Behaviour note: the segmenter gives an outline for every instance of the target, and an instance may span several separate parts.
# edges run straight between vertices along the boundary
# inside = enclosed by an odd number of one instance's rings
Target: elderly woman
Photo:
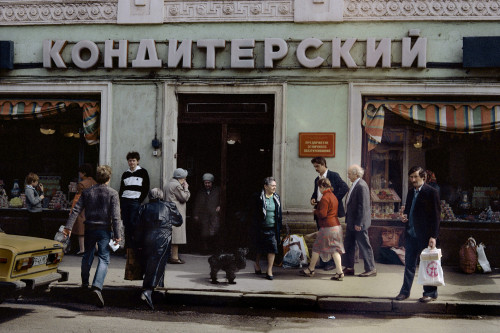
[[[333,193],[330,181],[326,178],[322,178],[318,180],[318,189],[323,195],[314,212],[320,228],[313,246],[311,259],[308,267],[298,273],[307,277],[312,277],[315,273],[314,269],[317,262],[320,257],[326,263],[333,257],[336,267],[336,273],[331,279],[333,280],[342,281],[344,276],[341,263],[341,256],[344,252],[342,228],[341,228],[338,217],[338,201]]]
[[[276,191],[276,180],[272,177],[267,177],[264,181],[264,188],[259,195],[255,195],[252,205],[251,210],[255,243],[256,256],[254,268],[256,274],[262,274],[260,263],[260,258],[263,253],[267,254],[267,268],[265,277],[269,280],[273,280],[273,274],[272,270],[276,253],[278,253],[278,248],[280,233],[282,222],[282,214],[280,198]]]
[[[26,207],[29,213],[28,215],[29,219],[29,235],[37,237],[44,237],[44,229],[41,218],[42,212],[42,200],[44,199],[43,186],[42,184],[39,184],[39,178],[37,174],[30,172],[25,179],[25,183]]]
[[[148,193],[149,203],[142,205],[139,211],[139,221],[136,233],[137,246],[142,249],[142,262],[144,271],[143,290],[141,297],[151,309],[154,309],[151,296],[154,289],[158,286],[163,286],[163,282],[166,264],[170,254],[170,248],[172,236],[172,226],[178,227],[182,225],[183,219],[176,207],[175,203],[163,201],[164,194],[162,190],[158,188],[154,188]]]
[[[174,169],[173,177],[166,186],[164,190],[168,201],[174,202],[183,219],[183,223],[181,226],[173,228],[172,237],[171,256],[168,262],[171,264],[185,264],[179,257],[178,248],[178,244],[186,244],[187,240],[186,233],[186,202],[189,200],[190,196],[189,186],[186,180],[188,174],[187,170],[180,168]]]

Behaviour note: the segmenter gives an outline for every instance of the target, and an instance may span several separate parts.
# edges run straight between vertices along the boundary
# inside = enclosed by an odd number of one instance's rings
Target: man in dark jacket
[[[203,188],[199,190],[196,196],[193,214],[194,220],[200,224],[198,224],[200,231],[202,252],[206,253],[208,251],[211,253],[216,253],[216,250],[219,250],[221,246],[221,241],[219,236],[220,222],[219,214],[220,210],[220,191],[219,187],[214,186],[215,176],[209,173],[205,173],[202,177],[203,184]]]
[[[401,218],[403,223],[406,223],[405,244],[405,269],[403,285],[395,300],[403,300],[409,297],[411,288],[414,278],[418,258],[422,250],[429,246],[431,248],[435,248],[439,232],[440,218],[440,212],[441,212],[439,195],[437,191],[426,183],[425,185],[426,174],[423,168],[418,166],[413,166],[408,173],[410,182],[412,186],[407,196],[404,212]],[[423,296],[418,301],[426,303],[436,300],[438,296],[437,287],[433,286],[423,286]]]
[[[151,296],[154,289],[159,286],[163,288],[164,280],[165,268],[170,255],[170,251],[172,235],[172,226],[178,226],[182,225],[183,221],[181,214],[177,209],[175,203],[162,201],[164,195],[162,190],[158,188],[153,188],[149,193],[149,202],[141,207],[139,213],[139,222],[136,231],[136,244],[141,250],[142,265],[144,269],[143,291],[140,298],[152,309],[154,309]]]
[[[314,157],[311,161],[316,171],[320,175],[315,179],[314,186],[314,190],[310,202],[313,207],[316,207],[316,204],[321,200],[322,194],[318,190],[318,180],[321,178],[328,178],[330,182],[333,189],[333,193],[337,199],[339,203],[338,208],[338,217],[344,217],[345,213],[344,208],[342,204],[342,200],[348,191],[349,189],[348,185],[343,181],[338,173],[328,170],[326,161],[324,157]],[[326,270],[332,270],[334,267],[333,259],[325,264],[321,259],[318,267],[323,268]],[[317,225],[318,229],[319,231],[319,225]],[[316,218],[315,216],[316,224],[317,222]]]
[[[92,285],[92,293],[95,299],[96,305],[100,307],[104,307],[104,301],[101,293],[110,260],[110,249],[109,245],[112,231],[115,244],[121,240],[123,232],[122,222],[120,216],[120,207],[119,196],[117,191],[109,187],[109,183],[111,176],[111,167],[105,165],[97,167],[96,180],[97,184],[83,191],[80,198],[75,205],[68,219],[63,233],[69,238],[72,228],[80,212],[85,208],[85,232],[84,236],[85,250],[82,259],[81,271],[82,287],[86,289],[89,285],[89,279],[90,271],[94,257],[95,248],[97,244],[97,255],[99,260]]]

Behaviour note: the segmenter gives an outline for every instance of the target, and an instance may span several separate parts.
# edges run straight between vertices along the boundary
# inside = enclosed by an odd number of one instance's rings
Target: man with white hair
[[[202,176],[203,186],[198,192],[195,201],[195,205],[193,215],[195,220],[198,224],[200,229],[201,247],[202,252],[213,251],[220,247],[218,234],[220,227],[220,220],[219,216],[220,208],[220,189],[214,185],[215,176],[210,173],[206,173]]]
[[[345,264],[344,275],[354,275],[354,267],[355,245],[357,243],[364,260],[364,267],[365,271],[357,276],[364,277],[376,276],[377,272],[375,268],[373,251],[369,241],[368,230],[371,224],[371,217],[370,194],[368,185],[362,178],[364,174],[364,170],[358,165],[354,164],[348,168],[348,177],[352,184],[346,199],[346,216],[345,220],[347,227],[344,241],[345,255]]]

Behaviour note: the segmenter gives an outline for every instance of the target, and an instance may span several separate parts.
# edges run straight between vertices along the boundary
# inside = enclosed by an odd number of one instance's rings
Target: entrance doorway
[[[251,196],[262,188],[264,178],[272,175],[273,139],[273,115],[274,95],[223,95],[181,94],[179,99],[178,143],[177,152],[177,166],[189,170],[188,180],[191,196],[187,206],[187,222],[188,243],[185,250],[189,252],[198,252],[200,241],[200,227],[192,217],[198,191],[203,188],[202,175],[211,172],[215,177],[215,186],[219,186],[221,190],[220,214],[221,228],[218,236],[219,242],[224,249],[228,250],[243,246],[248,246],[248,209]]]

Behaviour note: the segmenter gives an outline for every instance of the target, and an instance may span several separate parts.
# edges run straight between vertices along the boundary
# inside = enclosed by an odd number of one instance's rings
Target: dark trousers
[[[417,264],[419,256],[422,250],[428,246],[428,241],[418,240],[418,238],[413,237],[406,233],[405,236],[405,264],[404,279],[402,287],[400,293],[409,296],[414,278]],[[423,286],[423,296],[427,296],[431,297],[436,298],[438,297],[437,286]]]
[[[134,242],[134,238],[135,232],[138,222],[138,214],[140,206],[140,202],[138,200],[128,199],[121,199],[120,205],[121,211],[121,215],[123,222],[125,234],[125,248],[135,248]]]
[[[364,268],[366,272],[371,271],[375,269],[374,257],[372,248],[369,241],[368,230],[364,230],[358,231],[347,228],[344,241],[345,253],[345,268],[354,268],[355,254],[355,247],[356,241],[364,261]]]

